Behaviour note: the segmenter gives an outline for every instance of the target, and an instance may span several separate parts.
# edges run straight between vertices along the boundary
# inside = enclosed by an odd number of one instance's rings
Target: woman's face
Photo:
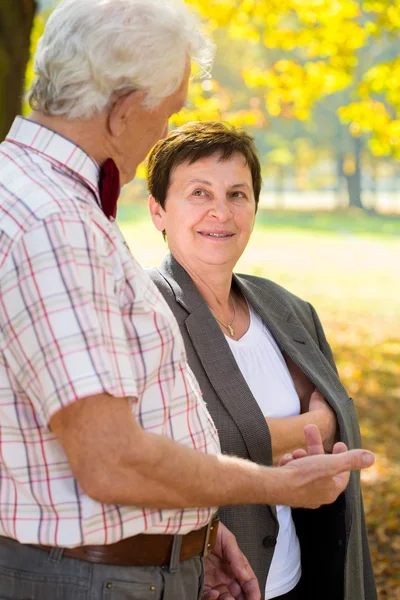
[[[254,226],[255,214],[255,201],[251,173],[243,155],[236,153],[228,160],[220,160],[220,153],[190,164],[184,163],[178,166],[172,173],[164,210],[150,196],[150,208],[154,224],[161,231],[165,229],[170,250],[174,257],[184,266],[194,270],[209,265],[225,266],[231,270],[245,249]]]

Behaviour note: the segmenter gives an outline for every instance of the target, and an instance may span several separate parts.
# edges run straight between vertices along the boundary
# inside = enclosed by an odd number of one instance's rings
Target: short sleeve
[[[86,222],[76,215],[57,214],[41,221],[14,243],[0,273],[0,321],[4,358],[23,395],[32,403],[44,426],[55,412],[80,398],[100,393],[106,393],[118,397],[135,396],[137,392],[133,366],[127,341],[116,282],[116,253],[104,234],[90,221]]]

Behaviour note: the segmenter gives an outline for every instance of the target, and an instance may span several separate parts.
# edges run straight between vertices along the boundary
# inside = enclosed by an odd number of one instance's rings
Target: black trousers
[[[302,591],[302,581],[300,580],[296,587],[291,590],[285,594],[275,598],[272,600],[305,600],[305,597]]]

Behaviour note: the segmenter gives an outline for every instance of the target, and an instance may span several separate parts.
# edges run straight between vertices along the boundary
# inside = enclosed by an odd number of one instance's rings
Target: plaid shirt
[[[216,453],[220,451],[217,433],[204,403],[197,383],[187,364],[183,341],[173,315],[157,289],[131,255],[115,222],[109,221],[101,210],[98,192],[99,167],[85,152],[70,141],[37,123],[18,117],[5,141],[0,147],[0,534],[28,543],[67,547],[90,544],[108,544],[144,531],[151,533],[185,533],[209,522],[212,509],[158,510],[98,503],[85,495],[74,478],[62,447],[48,426],[50,418],[59,410],[80,398],[101,393],[119,397],[138,397],[138,403],[132,403],[133,414],[144,429],[167,437],[205,453]]]

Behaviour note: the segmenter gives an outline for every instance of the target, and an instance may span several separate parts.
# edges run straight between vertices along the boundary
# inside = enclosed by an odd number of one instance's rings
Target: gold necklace
[[[233,328],[233,325],[235,321],[236,317],[236,310],[235,305],[233,301],[233,297],[229,296],[229,297],[231,301],[234,313],[233,318],[230,324],[226,324],[224,323],[210,310],[212,314],[217,321],[218,322],[229,331],[230,336],[233,337],[235,336],[235,332]]]

